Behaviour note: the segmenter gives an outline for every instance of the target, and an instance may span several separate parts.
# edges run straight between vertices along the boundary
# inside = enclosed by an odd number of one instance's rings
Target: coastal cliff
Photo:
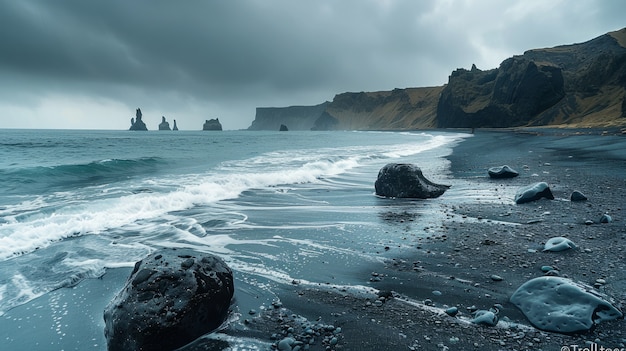
[[[474,65],[469,70],[461,68],[452,72],[445,86],[396,89],[389,91],[367,92],[349,92],[336,95],[332,101],[313,106],[296,106],[281,108],[257,108],[255,119],[248,130],[277,130],[282,123],[292,130],[401,130],[406,129],[545,126],[592,127],[626,127],[626,28],[600,36],[583,43],[531,50],[503,61],[497,69],[481,70]]]
[[[626,126],[626,28],[619,31],[612,32],[583,43],[527,51],[522,55],[512,57],[502,62],[499,68],[485,71],[480,70],[473,66],[471,70],[459,69],[452,73],[439,101],[437,112],[437,127],[502,127],[564,125],[581,127],[608,126]]]
[[[312,106],[269,107],[257,107],[255,119],[252,123],[248,130],[279,130],[281,125],[285,125],[290,130],[309,130],[314,127],[315,122],[325,110],[330,102],[325,102],[318,105]]]

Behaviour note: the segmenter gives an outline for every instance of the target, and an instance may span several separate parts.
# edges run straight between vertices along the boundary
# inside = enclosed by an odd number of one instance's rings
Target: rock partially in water
[[[570,201],[575,202],[588,200],[588,199],[582,192],[575,190],[577,191],[573,191],[570,197]]]
[[[566,278],[546,276],[529,280],[517,289],[509,300],[520,309],[534,327],[542,330],[567,334],[587,331],[595,325],[603,321],[617,319],[623,317],[622,313],[608,301],[605,296],[584,285],[576,283]]]
[[[189,343],[199,337],[220,327],[228,315],[234,290],[232,270],[218,257],[208,254],[199,254],[190,250],[165,249],[151,255],[137,263],[124,287],[104,310],[105,332],[109,351],[126,350],[173,350]]]
[[[570,240],[564,237],[552,237],[545,243],[543,251],[548,251],[557,252],[577,248],[577,246]]]
[[[218,118],[214,119],[205,120],[205,122],[203,125],[203,131],[222,131],[222,126]]]
[[[136,110],[136,116],[135,118],[131,118],[131,126],[128,130],[135,131],[146,131],[148,130],[146,125],[142,120],[142,113],[139,107]]]
[[[405,164],[389,163],[380,170],[375,185],[376,194],[380,196],[400,198],[419,198],[423,199],[430,198],[435,198],[440,196],[451,186],[433,183],[424,177],[420,168],[412,164]]]
[[[281,124],[279,128],[279,131],[288,131],[288,127],[286,125],[282,124]]]
[[[515,203],[520,204],[538,200],[542,198],[555,199],[547,183],[543,182],[538,182],[525,187],[519,188],[515,196]]]
[[[493,167],[488,169],[488,173],[490,177],[496,179],[509,178],[513,178],[519,176],[519,173],[507,165],[502,165],[504,166],[497,167]]]
[[[162,118],[162,122],[159,124],[158,129],[161,130],[171,130],[170,127],[169,122],[167,122],[165,117],[163,115]]]

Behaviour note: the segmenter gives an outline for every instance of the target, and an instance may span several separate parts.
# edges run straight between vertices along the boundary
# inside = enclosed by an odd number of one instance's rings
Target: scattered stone
[[[563,333],[574,333],[587,331],[595,325],[603,321],[616,319],[624,317],[621,312],[605,299],[606,297],[586,286],[561,277],[540,277],[529,280],[517,289],[510,299],[513,304],[517,306],[533,325],[540,330]]]
[[[380,170],[375,185],[376,194],[380,196],[400,198],[419,198],[423,199],[430,198],[435,198],[440,196],[451,186],[433,183],[424,177],[420,168],[412,164],[405,164],[389,163]]]
[[[591,220],[586,220],[584,223],[587,225],[591,225],[595,223]]]
[[[570,201],[576,202],[579,201],[585,201],[589,199],[584,195],[584,194],[579,191],[573,191],[570,197]]]
[[[445,313],[453,317],[457,315],[458,313],[458,308],[456,307],[450,307],[445,310]]]
[[[541,270],[545,273],[549,272],[550,271],[555,270],[555,268],[551,266],[547,265],[545,265],[541,267]]]
[[[550,239],[545,243],[543,251],[548,251],[557,252],[577,248],[577,246],[570,240],[566,238],[562,237],[555,237]]]
[[[277,349],[281,351],[292,351],[292,346],[295,346],[296,342],[296,340],[290,337],[286,337],[279,341],[277,345]]]
[[[493,326],[497,325],[498,321],[498,317],[497,316],[494,312],[486,310],[479,310],[475,312],[474,317],[471,322],[475,324],[491,326]]]
[[[599,223],[608,223],[612,222],[612,218],[611,216],[607,214],[603,214],[599,220]]]
[[[518,190],[515,196],[515,203],[520,204],[538,200],[544,197],[548,199],[555,199],[547,183],[543,182],[538,182],[518,189]]]
[[[494,281],[502,281],[503,279],[504,278],[498,275],[493,274],[493,275],[490,276],[490,278]]]
[[[496,179],[509,178],[513,178],[519,176],[519,173],[507,165],[502,165],[504,166],[497,167],[493,167],[488,169],[488,173],[490,177]]]
[[[232,270],[218,257],[210,254],[199,254],[191,250],[164,249],[149,256],[137,263],[124,287],[104,310],[105,334],[109,350],[173,350],[189,343],[197,338],[218,328],[227,317],[234,291]]]

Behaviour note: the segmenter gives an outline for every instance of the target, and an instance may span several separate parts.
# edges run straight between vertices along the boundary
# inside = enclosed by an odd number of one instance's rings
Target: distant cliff
[[[321,104],[313,106],[268,107],[260,107],[256,109],[256,115],[252,125],[247,129],[252,130],[268,130],[279,131],[281,124],[284,125],[290,130],[309,130],[314,126],[315,122],[325,110],[329,103],[328,101]]]
[[[443,87],[428,87],[426,88],[417,88],[395,89],[391,91],[349,93],[337,94],[326,110],[329,115],[335,118],[337,122],[332,129],[349,130],[385,130],[431,128],[435,126],[438,99]]]
[[[600,36],[584,43],[532,50],[505,60],[495,69],[481,70],[472,65],[472,69],[458,69],[452,72],[446,85],[437,87],[395,89],[391,91],[344,93],[336,95],[333,101],[314,106],[295,106],[283,108],[258,108],[255,119],[249,129],[256,130],[277,130],[282,123],[292,130],[393,130],[431,128],[507,127],[527,126],[564,125],[576,127],[626,127],[626,28]]]

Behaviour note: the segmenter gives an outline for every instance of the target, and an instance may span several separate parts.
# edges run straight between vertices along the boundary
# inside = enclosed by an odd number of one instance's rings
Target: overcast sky
[[[110,0],[104,1],[72,0],[0,0],[0,128],[127,129],[137,107],[141,108],[148,128],[155,130],[163,115],[171,122],[176,119],[181,130],[199,130],[205,119],[219,118],[225,129],[246,129],[254,119],[256,107],[303,105],[314,105],[326,101],[343,92],[390,90],[396,88],[444,85],[455,68],[470,68],[474,62],[480,69],[496,68],[505,59],[529,49],[582,42],[626,26],[626,0],[522,0],[518,1],[486,0],[227,0],[220,1]]]

